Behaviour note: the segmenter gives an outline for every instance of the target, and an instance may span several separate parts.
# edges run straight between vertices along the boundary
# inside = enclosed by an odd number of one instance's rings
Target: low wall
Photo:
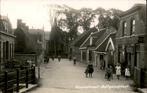
[[[15,59],[20,60],[18,61],[24,62],[28,60],[31,60],[32,63],[36,65],[37,65],[36,61],[37,63],[37,55],[35,54],[15,54]]]

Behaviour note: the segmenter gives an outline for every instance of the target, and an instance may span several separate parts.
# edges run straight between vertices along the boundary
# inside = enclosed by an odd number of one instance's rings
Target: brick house
[[[83,43],[80,47],[81,53],[81,60],[86,60],[87,64],[88,62],[92,62],[96,67],[97,65],[99,69],[100,67],[100,61],[105,60],[105,64],[107,67],[107,65],[115,62],[110,62],[110,57],[109,57],[111,53],[114,57],[114,53],[113,53],[115,50],[114,46],[115,36],[116,31],[115,29],[110,27],[110,28],[98,30],[97,31],[90,34],[89,36]],[[115,61],[113,60],[115,59],[111,60],[111,61]],[[111,57],[111,58],[115,58],[113,57]]]
[[[115,50],[116,50],[115,46],[116,42],[115,41],[116,31],[117,33],[116,29],[115,29],[111,27],[107,28],[105,33],[97,40],[96,46],[94,50],[95,56],[95,61],[96,67],[97,65],[99,69],[101,65],[104,65],[104,69],[109,65],[111,65],[114,69],[114,67],[116,64],[116,59],[115,61],[116,54]]]
[[[118,63],[120,63],[122,67],[122,72],[124,75],[124,71],[123,71],[128,65],[131,71],[131,74],[134,79],[135,83],[140,86],[141,85],[141,81],[142,83],[145,82],[140,80],[144,80],[142,76],[141,78],[142,73],[141,75],[142,70],[146,68],[145,66],[144,55],[144,50],[145,46],[144,46],[145,28],[146,23],[145,21],[146,5],[140,4],[136,4],[130,9],[121,14],[120,24],[119,29],[116,36],[116,48],[117,56],[116,58]]]
[[[81,53],[81,61],[83,61],[87,63],[91,62],[94,63],[94,54],[93,49],[95,49],[96,45],[95,45],[97,40],[104,34],[106,30],[105,29],[98,31],[98,29],[95,29],[95,31],[91,33],[90,34],[81,45],[79,49],[80,49]]]
[[[10,59],[14,57],[14,51],[15,43],[15,39],[14,32],[13,32],[11,24],[8,18],[9,17],[1,16],[0,21],[0,71],[2,69],[4,64],[6,64],[4,63],[10,60]]]

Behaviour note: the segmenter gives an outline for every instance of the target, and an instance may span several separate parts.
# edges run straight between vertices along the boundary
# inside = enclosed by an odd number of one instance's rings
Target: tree
[[[89,31],[89,30],[91,27],[91,25],[94,20],[98,20],[99,23],[96,25],[94,26],[96,27],[100,28],[98,29],[106,28],[111,26],[117,29],[118,29],[119,19],[119,15],[121,12],[120,10],[114,9],[106,10],[102,8],[98,8],[95,10],[90,9],[92,8],[84,8],[77,10],[70,7],[66,5],[52,5],[53,9],[51,11],[50,16],[51,20],[50,21],[52,26],[51,31],[50,38],[50,42],[52,45],[50,47],[54,54],[57,55],[59,51],[65,52],[67,50],[64,50],[65,48],[68,44],[69,40],[73,40],[77,37],[78,27],[84,28],[82,29],[85,31]],[[97,16],[99,17],[96,17]]]
[[[99,19],[98,17],[99,22],[97,26],[98,26],[99,29],[103,28],[110,27],[110,26],[116,28],[114,29],[118,29],[118,26],[120,21],[120,17],[119,17],[122,12],[122,11],[117,9],[111,8],[113,9],[106,10],[102,8],[97,8],[95,11],[94,9],[95,15],[99,15]]]
[[[82,26],[85,31],[88,31],[90,29],[90,25],[92,21],[93,17],[94,19],[94,14],[91,8],[83,8],[79,10],[80,14],[79,12],[79,19],[78,19],[79,21],[79,25]]]
[[[120,15],[121,15],[123,11],[116,9],[112,8],[109,10],[107,11],[112,11],[109,13],[111,13],[110,17],[111,15],[113,17],[111,22],[111,26],[118,30],[120,19]]]

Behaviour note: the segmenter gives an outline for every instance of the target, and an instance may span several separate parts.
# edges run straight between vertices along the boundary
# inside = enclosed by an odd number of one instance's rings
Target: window
[[[131,35],[133,35],[135,31],[135,19],[131,20]]]
[[[89,51],[89,61],[92,61],[92,51]]]
[[[100,55],[100,60],[103,60],[103,55]]]
[[[83,60],[86,60],[86,52],[83,52],[83,57],[82,55]]]
[[[90,47],[92,45],[93,37],[90,37]]]
[[[127,27],[127,23],[125,22],[123,22],[123,32],[122,36],[126,36],[127,34],[127,28],[126,30]]]

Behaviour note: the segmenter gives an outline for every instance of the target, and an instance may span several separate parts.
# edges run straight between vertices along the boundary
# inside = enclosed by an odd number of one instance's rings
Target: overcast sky
[[[112,8],[116,8],[124,11],[132,7],[134,4],[139,3],[146,3],[146,0],[0,0],[1,2],[1,14],[9,17],[10,20],[13,28],[16,28],[16,23],[17,19],[21,19],[31,28],[42,28],[44,25],[44,29],[48,31],[50,31],[49,14],[49,9],[48,5],[53,4],[65,4],[76,9],[79,9],[83,7],[88,7],[94,9],[96,9],[98,7],[102,7],[106,9]]]

